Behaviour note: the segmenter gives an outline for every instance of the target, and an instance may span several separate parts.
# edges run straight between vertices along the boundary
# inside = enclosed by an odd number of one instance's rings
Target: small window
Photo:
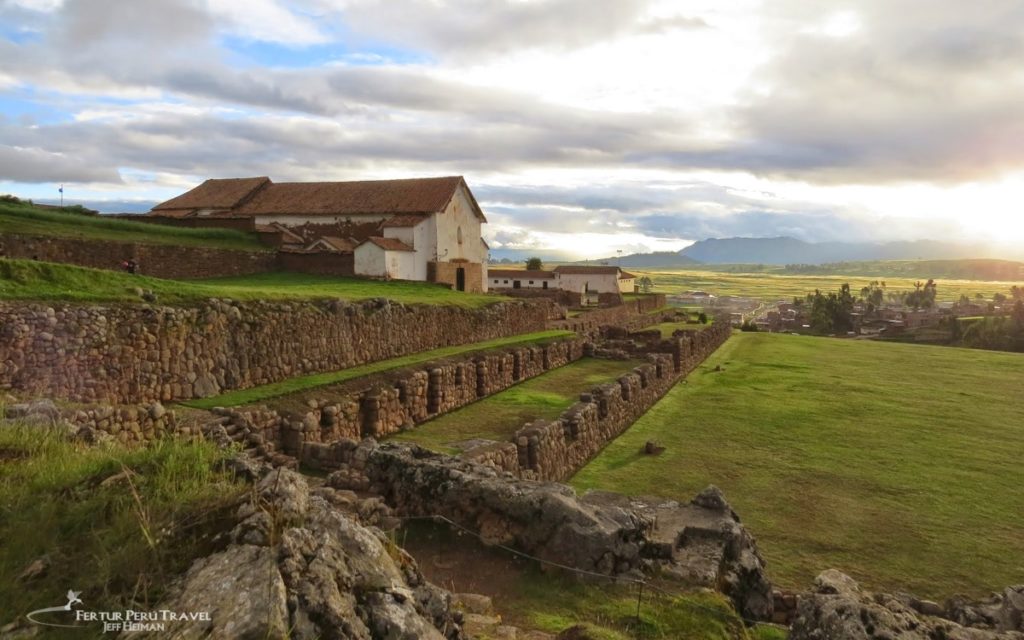
[[[530,280],[529,283],[531,285],[535,284],[534,283],[534,281]]]
[[[457,241],[460,246],[463,242],[463,233],[460,225],[457,229]]]
[[[508,280],[504,280],[503,282],[504,284],[508,284]]]

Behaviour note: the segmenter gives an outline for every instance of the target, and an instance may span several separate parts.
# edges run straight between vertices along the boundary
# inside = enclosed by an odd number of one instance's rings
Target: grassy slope
[[[234,230],[222,229],[195,229],[181,228],[95,216],[90,216],[36,208],[26,204],[0,203],[0,231],[10,233],[138,243],[209,247],[263,251],[269,250],[255,235]]]
[[[237,277],[182,281],[161,279],[112,271],[91,269],[61,264],[20,260],[0,260],[0,299],[29,300],[53,300],[91,302],[139,302],[135,288],[147,289],[156,294],[158,303],[171,304],[214,298],[229,298],[237,300],[287,300],[336,299],[359,300],[382,297],[406,304],[438,304],[477,308],[506,299],[495,295],[463,293],[428,283],[398,281],[382,281],[280,272]]]
[[[296,392],[343,382],[364,376],[475,351],[505,347],[527,343],[541,344],[551,340],[568,336],[573,332],[562,330],[551,330],[528,334],[524,334],[481,342],[442,348],[337,371],[296,377],[279,382],[252,388],[229,392],[218,396],[185,402],[185,405],[197,408],[208,409],[218,406],[235,406],[254,403]]]
[[[596,359],[587,358],[541,375],[521,383],[505,391],[428,422],[414,430],[396,434],[395,440],[413,442],[437,451],[452,453],[458,451],[447,445],[456,442],[477,438],[501,441],[508,440],[512,434],[526,423],[538,419],[554,419],[578,399],[579,394],[587,391],[599,384],[611,381],[632,369],[639,362]]]
[[[806,587],[819,571],[836,566],[876,588],[903,589],[937,597],[964,590],[978,595],[1024,579],[1024,493],[1020,489],[1020,457],[1024,444],[1022,380],[1024,376],[1024,355],[972,351],[960,349],[763,334],[737,334],[679,387],[572,479],[574,486],[687,498],[711,483],[720,486],[757,538],[775,580],[789,587]],[[668,448],[659,458],[638,455],[641,445],[652,438]],[[710,371],[720,363],[724,372]]]
[[[779,275],[772,273],[730,273],[691,269],[638,270],[637,274],[650,276],[657,292],[671,295],[682,293],[688,290],[706,290],[717,295],[749,296],[771,300],[801,297],[818,289],[825,291],[835,291],[844,283],[848,283],[855,292],[878,278],[870,276],[848,275]],[[1012,284],[1024,285],[1024,282],[965,280],[936,278],[938,299],[942,301],[956,301],[962,293],[972,298],[977,293],[983,293],[988,298],[998,291],[1007,295]],[[915,282],[921,279],[916,277],[883,277],[890,291],[911,291]]]
[[[132,608],[125,598],[137,590],[138,602],[156,604],[170,578],[187,568],[200,544],[200,535],[210,529],[218,517],[245,489],[212,468],[223,455],[210,444],[166,441],[147,448],[129,449],[119,446],[79,447],[39,428],[3,427],[0,434],[0,626],[33,609],[61,604],[69,587],[82,592],[82,598],[92,610]],[[53,563],[46,575],[27,585],[18,578],[27,565],[45,554]],[[126,468],[134,471],[130,481],[110,479]]]

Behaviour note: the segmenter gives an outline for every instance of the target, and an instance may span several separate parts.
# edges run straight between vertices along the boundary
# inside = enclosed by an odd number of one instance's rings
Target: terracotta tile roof
[[[628,272],[622,271],[619,276],[620,281],[621,280],[630,279],[635,279],[638,277],[637,276]]]
[[[286,183],[271,184],[254,195],[252,199],[237,209],[238,213],[249,215],[331,215],[386,214],[429,214],[444,210],[464,180],[460,177],[344,182]],[[476,207],[477,215],[482,218],[484,214]]]
[[[305,244],[304,238],[285,227],[277,223],[269,224],[255,225],[254,230],[258,233],[271,233],[280,234],[282,242],[286,244]]]
[[[407,227],[414,227],[427,219],[427,216],[423,215],[398,215],[383,221],[382,228]]]
[[[360,246],[369,242],[387,251],[414,251],[414,248],[399,240],[394,238],[387,238],[376,236],[370,236],[365,242],[360,244]]]
[[[552,279],[556,276],[552,271],[533,270],[497,269],[488,269],[488,277],[496,278],[530,279]]]
[[[320,242],[325,243],[334,249],[340,252],[352,252],[357,244],[350,239],[334,236],[323,236],[313,243]]]
[[[617,275],[620,270],[618,266],[594,266],[572,265],[563,265],[555,268],[554,271],[559,274],[582,275]]]
[[[186,212],[182,215],[196,209],[232,209],[241,205],[258,190],[271,183],[267,176],[247,178],[210,179],[181,195],[154,206],[153,211],[160,211],[162,215],[170,215],[167,211],[176,209],[176,217],[182,217],[177,212]]]
[[[220,213],[235,217],[250,217],[256,215],[326,215],[349,216],[364,214],[405,216],[431,214],[442,211],[448,206],[460,186],[466,186],[462,176],[448,177],[338,182],[274,183],[268,177],[222,179],[210,179],[189,191],[156,206],[152,213],[182,217],[191,215],[198,209],[221,209]],[[467,185],[466,193],[475,215],[486,223],[486,218]]]

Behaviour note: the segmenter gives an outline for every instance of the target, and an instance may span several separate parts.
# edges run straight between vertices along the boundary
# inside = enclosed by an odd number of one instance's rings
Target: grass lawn
[[[819,571],[833,567],[845,571],[872,588],[901,589],[936,598],[959,592],[981,595],[1024,580],[1024,493],[1021,489],[1021,453],[1024,449],[1024,393],[1024,355],[939,347],[755,333],[735,334],[722,348],[572,479],[573,486],[687,499],[712,482],[720,487],[757,539],[773,579],[786,587],[806,588]],[[655,440],[667,448],[658,458],[637,454],[646,440]]]
[[[181,404],[195,408],[208,409],[218,406],[228,407],[259,402],[292,393],[343,382],[367,375],[458,355],[465,353],[531,343],[541,344],[571,335],[572,331],[560,330],[550,330],[437,349],[336,371],[296,377],[270,384],[231,392],[213,397],[187,401]]]
[[[255,234],[226,229],[190,229],[104,217],[41,209],[29,205],[0,202],[0,231],[16,234],[39,235],[110,241],[209,247],[257,251],[270,251],[268,247],[260,242]]]
[[[838,290],[843,283],[849,283],[854,294],[874,280],[885,280],[889,291],[913,291],[914,283],[923,279],[915,277],[884,277],[857,275],[783,275],[768,273],[732,273],[695,269],[636,270],[637,275],[647,275],[654,282],[656,292],[670,295],[683,293],[689,290],[705,290],[716,295],[732,295],[759,298],[767,300],[791,299],[795,296],[802,297],[819,289],[825,292]],[[943,301],[956,301],[962,293],[973,299],[976,293],[983,293],[988,298],[998,291],[1008,295],[1011,286],[1023,282],[1013,282],[955,279],[936,277],[938,300]]]
[[[532,420],[556,418],[585,392],[599,384],[612,381],[638,365],[640,361],[619,361],[589,358],[588,357],[520,383],[507,390],[427,422],[415,429],[396,434],[394,440],[413,442],[433,450],[446,453],[455,453],[459,449],[451,447],[451,443],[478,438],[499,441],[509,440],[516,431]]]
[[[360,300],[382,297],[406,304],[433,304],[477,308],[507,299],[496,295],[463,293],[430,283],[401,281],[383,281],[281,272],[236,277],[195,280],[168,280],[114,271],[92,269],[62,264],[22,260],[0,260],[0,300],[51,300],[93,302],[140,302],[135,288],[151,290],[160,304],[186,303],[211,298],[229,298],[237,300],[290,300],[333,299]]]
[[[82,598],[92,610],[143,610],[158,603],[171,579],[188,568],[194,556],[210,542],[202,539],[224,524],[220,520],[233,512],[246,489],[224,472],[215,470],[219,461],[229,454],[210,443],[166,440],[147,447],[129,449],[119,445],[89,447],[72,443],[41,427],[4,426],[0,434],[0,627],[29,611],[62,603],[69,587],[82,592]],[[52,564],[46,574],[29,583],[18,578],[28,565],[45,554]],[[85,637],[79,633],[55,637]]]

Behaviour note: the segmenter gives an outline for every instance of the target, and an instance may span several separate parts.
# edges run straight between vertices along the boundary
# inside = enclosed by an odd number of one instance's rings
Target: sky
[[[0,0],[0,192],[51,202],[63,183],[66,199],[109,211],[140,211],[212,177],[269,176],[276,181],[345,180],[463,174],[489,219],[484,235],[494,250],[557,250],[583,258],[679,249],[701,238],[787,235],[810,241],[969,240],[1020,247],[1024,240],[1024,4],[1018,0],[763,0],[600,0],[24,0]]]

